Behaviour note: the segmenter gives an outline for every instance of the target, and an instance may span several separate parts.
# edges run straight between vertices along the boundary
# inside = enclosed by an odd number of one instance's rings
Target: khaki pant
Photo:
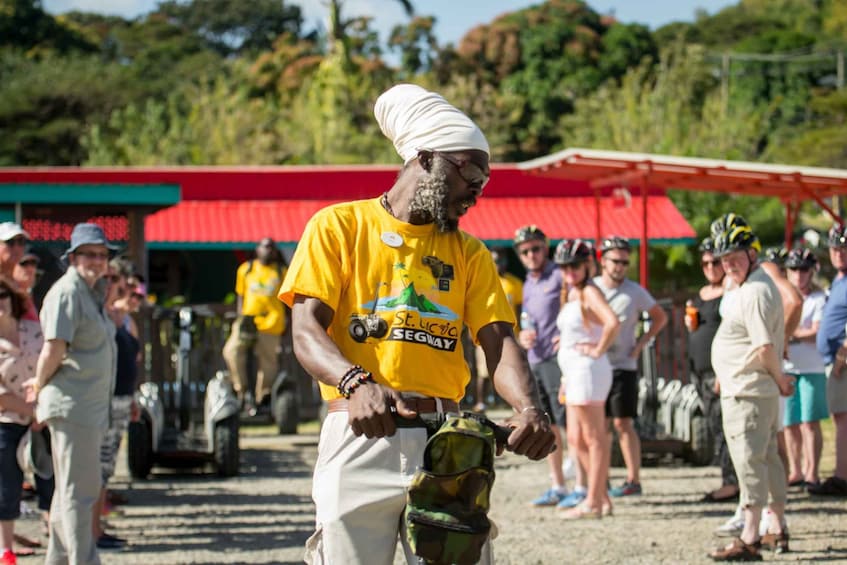
[[[278,356],[281,348],[280,335],[258,332],[254,350],[258,369],[256,379],[255,397],[257,404],[261,403],[264,397],[270,394],[271,387],[279,371]],[[248,387],[247,355],[249,346],[241,340],[238,324],[234,324],[232,331],[223,349],[223,355],[229,370],[235,392],[241,397]]]
[[[828,409],[831,414],[839,414],[847,412],[847,370],[842,370],[841,375],[836,375],[832,374],[833,365],[831,364],[826,366],[827,388],[826,392],[827,396]]]
[[[732,461],[738,477],[740,492],[740,502],[742,507],[752,506],[765,507],[768,503],[768,494],[774,503],[786,504],[786,480],[784,467],[778,454],[777,437],[779,414],[779,401],[777,397],[732,397],[726,396],[721,398],[722,415],[724,432]]]
[[[101,430],[77,425],[62,418],[53,418],[48,421],[51,439],[55,486],[49,517],[49,542],[45,561],[46,565],[99,565],[100,561],[92,531],[93,509],[102,487],[100,467]]]
[[[364,436],[356,437],[349,426],[347,412],[329,413],[322,426],[317,460],[313,480],[312,496],[316,506],[316,532],[307,540],[305,562],[314,565],[356,565],[392,565],[399,535],[407,563],[416,565],[419,561],[407,544],[403,516],[406,499],[406,489],[422,459],[427,437],[424,428],[401,428],[391,437],[370,440]],[[481,564],[493,563],[491,543],[483,548]],[[492,523],[492,539],[496,530]]]

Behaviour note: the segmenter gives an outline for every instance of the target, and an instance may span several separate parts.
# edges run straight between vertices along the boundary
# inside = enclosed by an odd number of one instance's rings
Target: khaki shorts
[[[779,414],[779,402],[777,397],[739,397],[721,396],[722,422],[729,452],[738,477],[741,494],[740,502],[743,507],[750,506],[765,507],[770,499],[773,503],[784,504],[786,500],[786,480],[784,468],[778,454],[777,437]]]
[[[828,409],[831,414],[838,414],[847,412],[847,371],[842,371],[840,376],[836,376],[832,375],[832,364],[826,366],[827,385],[826,389]]]
[[[368,439],[364,436],[356,437],[348,426],[348,412],[330,412],[323,423],[313,481],[312,497],[316,506],[316,531],[306,542],[305,562],[311,564],[343,564],[392,565],[399,536],[407,563],[419,563],[407,544],[403,516],[406,500],[406,489],[421,461],[427,437],[425,428],[399,428],[391,438]],[[480,563],[492,564],[491,543],[486,543]],[[492,524],[492,540],[496,531]]]

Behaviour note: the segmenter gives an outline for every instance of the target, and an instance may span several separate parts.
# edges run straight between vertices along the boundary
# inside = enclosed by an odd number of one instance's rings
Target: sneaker
[[[715,534],[722,537],[736,537],[740,535],[744,527],[744,523],[743,512],[740,507],[737,508],[735,514],[730,519],[715,530]]]
[[[122,549],[127,544],[126,540],[106,533],[103,533],[98,539],[96,543],[97,548],[101,550],[117,550]]]
[[[560,500],[557,505],[557,509],[567,509],[575,507],[584,501],[587,495],[587,491],[580,489],[574,489],[572,492]]]
[[[821,496],[836,496],[843,497],[847,496],[847,481],[838,477],[832,476],[821,483],[816,485],[809,485],[806,490],[809,494]]]
[[[620,497],[638,495],[642,495],[642,488],[640,483],[630,482],[628,481],[623,483],[620,487],[616,487],[609,490],[609,495],[613,497]]]
[[[539,497],[532,501],[532,506],[555,506],[568,495],[565,489],[550,488]]]
[[[6,549],[0,556],[0,564],[5,565],[17,565],[17,561],[15,553],[11,549]]]

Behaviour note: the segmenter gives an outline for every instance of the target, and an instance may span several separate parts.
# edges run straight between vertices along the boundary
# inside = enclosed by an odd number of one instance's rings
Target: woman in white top
[[[557,321],[560,332],[560,345],[558,353],[568,417],[568,444],[576,446],[581,465],[587,470],[588,490],[584,503],[564,512],[563,517],[569,519],[600,516],[611,511],[611,504],[607,494],[607,482],[610,452],[605,416],[605,404],[612,382],[612,368],[606,356],[607,349],[613,342],[619,330],[619,320],[607,303],[602,292],[591,282],[590,273],[591,247],[581,240],[563,240],[555,250],[554,261],[563,271],[562,305]]]
[[[826,294],[811,281],[818,266],[817,259],[810,249],[798,248],[790,252],[785,263],[788,279],[803,296],[803,305],[800,323],[790,338],[788,351],[792,374],[796,375],[797,380],[794,395],[787,399],[784,423],[789,466],[788,486],[802,486],[819,483],[818,470],[822,448],[822,436],[820,421],[829,417],[826,396],[826,379],[824,362],[815,345],[815,341],[822,317]]]

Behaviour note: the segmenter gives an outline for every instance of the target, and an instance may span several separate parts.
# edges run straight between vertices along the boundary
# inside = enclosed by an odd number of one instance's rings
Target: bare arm
[[[602,293],[596,288],[592,286],[587,286],[584,291],[585,305],[592,317],[596,319],[603,327],[601,336],[599,341],[587,354],[594,358],[598,358],[604,354],[616,339],[620,329],[620,322],[617,316],[611,308]]]
[[[500,396],[509,403],[516,413],[509,421],[514,428],[507,445],[510,450],[535,460],[541,459],[550,453],[555,444],[548,417],[539,406],[535,382],[525,355],[515,340],[510,323],[496,322],[487,325],[479,330],[477,337],[486,357],[486,361],[495,389]]]
[[[13,393],[4,393],[0,395],[0,408],[4,411],[10,411],[25,417],[32,418],[34,414],[34,403],[25,402],[26,400]]]
[[[333,387],[337,386],[341,378],[353,364],[341,352],[327,333],[335,312],[326,304],[315,298],[297,295],[292,308],[292,336],[294,353],[300,363],[311,376],[320,382]],[[368,383],[357,388],[350,397],[348,407],[348,418],[354,433],[368,437],[382,437],[394,435],[396,428],[392,413],[393,409],[402,416],[412,418],[418,414],[407,408],[398,392],[376,383]]]
[[[45,342],[38,359],[36,367],[35,384],[34,386],[36,393],[50,382],[61,364],[67,351],[67,342],[59,339],[54,339]]]
[[[783,307],[786,344],[797,329],[802,313],[803,297],[799,292],[782,274],[774,264],[769,262],[760,263],[761,268],[771,277],[779,292]]]
[[[755,353],[756,358],[773,378],[783,396],[790,396],[793,392],[793,378],[783,374],[782,369],[782,360],[778,357],[772,344],[767,344],[757,349]]]
[[[817,334],[819,330],[820,322],[816,321],[808,328],[804,328],[798,327],[793,334],[793,338],[798,341],[805,341],[814,343]]]
[[[660,333],[667,323],[668,319],[666,314],[662,306],[656,303],[647,311],[651,319],[650,329],[644,334],[639,339],[630,355],[632,358],[637,358],[643,349],[651,339]]]

